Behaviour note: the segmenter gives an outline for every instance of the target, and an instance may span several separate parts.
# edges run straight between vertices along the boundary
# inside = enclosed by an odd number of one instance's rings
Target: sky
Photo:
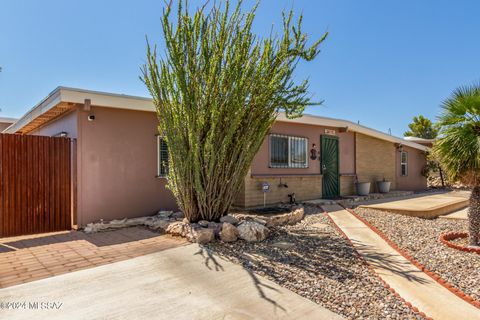
[[[303,29],[313,41],[327,31],[329,35],[315,61],[300,63],[296,71],[296,79],[309,78],[313,101],[324,101],[323,105],[308,108],[307,113],[350,120],[401,137],[412,117],[421,114],[434,120],[441,110],[439,105],[459,86],[480,81],[479,0],[404,0],[400,1],[364,0],[262,0],[257,13],[254,30],[259,36],[267,36],[272,27],[280,32],[281,10],[291,9],[304,16]],[[142,96],[148,96],[148,91],[139,79],[141,65],[145,62],[146,37],[163,48],[160,21],[164,0],[1,0],[0,7],[0,117],[20,117],[58,86],[65,86]],[[245,8],[251,7],[255,1],[245,0]],[[205,1],[189,0],[193,7]]]

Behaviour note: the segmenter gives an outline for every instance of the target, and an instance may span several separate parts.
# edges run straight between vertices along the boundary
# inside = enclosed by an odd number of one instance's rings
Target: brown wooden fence
[[[72,173],[71,156],[72,140],[67,138],[7,134],[0,134],[0,237],[4,237],[28,234],[67,230],[71,229],[71,224],[73,212]]]

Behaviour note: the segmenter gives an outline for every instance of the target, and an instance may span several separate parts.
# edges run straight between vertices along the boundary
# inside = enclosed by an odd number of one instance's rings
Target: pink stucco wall
[[[422,190],[426,189],[427,185],[427,179],[423,176],[422,176],[421,172],[426,163],[425,153],[423,151],[409,147],[404,146],[402,149],[408,153],[408,176],[401,176],[401,165],[400,152],[396,151],[396,190],[408,190],[415,191]]]
[[[157,178],[157,153],[156,138],[158,121],[155,113],[151,112],[135,111],[97,107],[92,107],[90,113],[95,115],[95,121],[87,121],[88,112],[83,111],[79,112],[78,156],[78,182],[79,186],[78,209],[79,225],[100,219],[109,220],[117,218],[143,216],[153,214],[162,209],[176,209],[177,205],[170,191],[165,188],[167,182],[166,178]]]
[[[335,128],[295,123],[280,122],[276,122],[270,132],[274,133],[308,138],[308,150],[310,150],[315,143],[317,151],[320,150],[320,136],[325,134],[325,129],[335,130],[335,135],[339,136],[340,164],[340,174],[353,173],[354,167],[354,152],[353,133],[339,133],[339,129]],[[294,174],[303,175],[320,174],[320,156],[315,160],[308,159],[308,168],[271,168],[269,165],[269,136],[267,136],[255,157],[252,164],[251,175],[290,175]]]

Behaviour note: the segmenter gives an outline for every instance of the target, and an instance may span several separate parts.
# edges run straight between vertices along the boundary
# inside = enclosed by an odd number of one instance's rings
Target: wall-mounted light
[[[313,160],[317,159],[317,152],[316,145],[314,142],[312,145],[312,149],[310,151],[311,155],[310,156],[311,159]]]
[[[87,118],[88,120],[89,121],[94,121],[95,119],[95,115],[90,114],[90,116],[89,114]]]
[[[54,135],[54,137],[67,137],[68,135],[68,133],[64,131],[60,132]]]
[[[399,152],[403,152],[403,144],[397,144],[396,147],[398,151]]]

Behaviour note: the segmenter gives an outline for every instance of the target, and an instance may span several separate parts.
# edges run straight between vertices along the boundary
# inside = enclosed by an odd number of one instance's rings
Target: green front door
[[[338,137],[334,136],[326,135],[321,135],[321,172],[323,175],[323,184],[322,188],[323,198],[335,198],[339,196],[339,142]]]

